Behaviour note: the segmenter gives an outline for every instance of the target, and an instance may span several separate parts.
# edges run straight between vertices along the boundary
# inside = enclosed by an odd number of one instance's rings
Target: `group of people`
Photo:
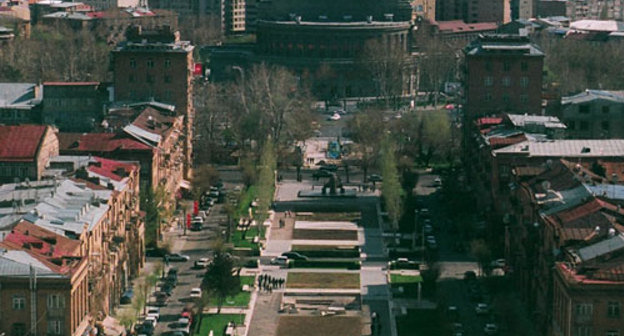
[[[273,289],[281,288],[283,287],[285,283],[285,279],[283,278],[275,278],[270,276],[266,274],[261,274],[258,278],[258,286],[260,289],[265,291],[271,293]]]

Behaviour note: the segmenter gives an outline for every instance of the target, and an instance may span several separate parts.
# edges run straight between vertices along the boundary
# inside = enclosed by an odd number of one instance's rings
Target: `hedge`
[[[289,264],[289,268],[345,268],[351,270],[361,269],[361,261],[337,261],[315,260],[292,260]]]
[[[360,258],[360,253],[357,249],[341,250],[337,249],[335,250],[294,250],[291,252],[296,252],[302,255],[306,256],[310,258]]]

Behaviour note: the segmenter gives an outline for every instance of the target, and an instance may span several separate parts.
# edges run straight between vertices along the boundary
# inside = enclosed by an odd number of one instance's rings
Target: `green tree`
[[[146,212],[145,219],[145,245],[148,247],[156,247],[157,245],[159,229],[158,206],[156,204],[154,197],[154,191],[150,188],[143,187],[141,189],[140,208]]]
[[[258,206],[256,210],[255,217],[261,237],[263,234],[264,226],[263,224],[268,216],[268,212],[273,201],[273,195],[275,188],[275,172],[277,167],[275,149],[272,141],[269,140],[264,143],[260,159],[258,184],[257,185]]]
[[[217,314],[220,314],[221,308],[227,297],[237,294],[240,289],[240,280],[239,276],[234,274],[234,264],[232,258],[221,249],[217,249],[212,262],[208,267],[202,282],[202,287],[216,300],[217,306]]]
[[[379,146],[386,132],[386,125],[383,119],[383,115],[378,109],[372,108],[368,108],[355,116],[348,124],[352,140],[357,143],[357,147],[352,156],[356,157],[363,172],[363,182],[366,182],[369,167],[374,164],[379,150]]]
[[[391,141],[389,136],[382,142],[381,153],[381,171],[383,179],[383,183],[381,189],[383,198],[388,216],[391,221],[393,229],[398,230],[398,222],[402,214],[402,191],[397,168],[397,162],[395,156],[395,151],[394,146]]]

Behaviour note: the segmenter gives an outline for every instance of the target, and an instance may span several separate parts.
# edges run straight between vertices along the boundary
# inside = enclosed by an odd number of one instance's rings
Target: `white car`
[[[161,308],[148,306],[147,308],[147,312],[146,316],[149,317],[153,317],[157,320],[159,320],[160,313],[160,309]]]
[[[496,268],[504,268],[506,265],[506,260],[501,258],[502,259],[498,259],[491,262],[490,266]]]
[[[431,225],[427,224],[423,227],[425,233],[429,234],[433,232],[433,227]]]
[[[198,269],[200,269],[207,268],[210,263],[210,259],[208,258],[200,258],[200,259],[194,262],[194,267]]]
[[[489,323],[485,325],[484,329],[484,333],[488,335],[494,335],[497,333],[498,329],[497,325],[492,323]]]
[[[204,218],[201,216],[196,216],[194,217],[193,217],[192,221],[194,222],[198,222],[202,223],[204,222]]]
[[[475,308],[475,310],[476,314],[480,315],[487,314],[489,311],[489,306],[485,303],[478,303]]]
[[[285,266],[288,265],[288,261],[289,261],[288,257],[283,256],[279,256],[272,259],[271,258],[270,264],[275,265]]]
[[[437,244],[437,242],[435,238],[435,236],[430,235],[426,237],[426,241],[429,245],[433,245]]]
[[[202,294],[202,290],[199,288],[192,288],[189,296],[192,298],[200,298]]]
[[[335,113],[332,116],[328,117],[327,121],[337,121],[341,119],[341,117],[339,113]]]
[[[154,327],[154,329],[157,325],[157,318],[155,316],[151,316],[147,315],[144,321],[144,323],[147,322],[151,323]]]

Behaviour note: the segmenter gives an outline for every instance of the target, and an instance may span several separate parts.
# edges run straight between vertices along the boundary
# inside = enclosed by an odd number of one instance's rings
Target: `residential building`
[[[59,144],[55,129],[49,126],[31,125],[21,125],[19,126],[0,126],[0,183],[5,182],[22,181],[27,179],[31,181],[40,180],[46,167],[51,157],[59,154]]]
[[[412,21],[415,22],[424,20],[431,21],[435,21],[436,17],[436,0],[411,0],[412,12]]]
[[[23,233],[12,233],[7,237],[16,242],[0,242],[0,307],[2,314],[0,321],[0,333],[13,336],[26,335],[40,336],[49,335],[83,335],[89,327],[88,303],[88,267],[87,258],[76,255],[55,252],[43,253],[36,251],[62,249],[67,245],[72,245],[65,238],[52,232],[46,232],[44,237],[33,237],[27,231]]]
[[[194,66],[193,55],[194,46],[188,41],[180,40],[179,32],[172,30],[168,27],[163,27],[157,31],[143,31],[140,26],[134,26],[128,32],[126,42],[119,44],[112,53],[113,59],[113,68],[115,101],[119,102],[156,101],[174,105],[178,115],[184,117],[184,127],[179,136],[184,153],[184,176],[190,176],[192,161],[192,145],[194,112],[192,92],[192,79]]]
[[[223,30],[225,34],[240,34],[246,32],[246,19],[245,15],[246,11],[246,0],[225,0],[224,3],[224,30]]]
[[[541,106],[542,73],[543,69],[544,54],[540,48],[529,40],[528,36],[506,35],[484,35],[475,40],[465,48],[465,69],[464,87],[466,100],[465,109],[466,125],[470,125],[477,117],[496,115],[503,113],[534,114],[540,114]]]
[[[622,0],[572,0],[567,2],[567,16],[574,20],[588,19],[595,20],[624,20],[624,9]]]
[[[106,10],[110,8],[128,8],[145,7],[146,1],[136,0],[83,0],[83,2],[91,7],[96,10]]]
[[[498,28],[498,24],[485,22],[468,24],[460,20],[453,21],[434,21],[430,23],[432,30],[432,34],[442,40],[447,41],[461,40],[469,42],[477,38],[483,34],[490,34],[495,33]]]
[[[569,1],[563,0],[538,0],[538,14],[532,17],[551,17],[560,16],[564,17],[567,16],[567,5]]]
[[[41,104],[41,93],[40,86],[36,84],[26,83],[0,83],[0,124],[11,125],[30,123],[39,123],[41,118],[40,112]]]
[[[599,139],[620,138],[624,138],[624,91],[588,90],[577,94],[561,98],[561,107],[558,116],[568,127],[567,134],[568,138],[577,139]]]
[[[43,82],[42,123],[56,126],[62,132],[85,132],[92,131],[102,121],[105,105],[108,100],[108,92],[106,86],[98,82]]]
[[[494,22],[498,24],[503,24],[511,21],[511,9],[510,0],[497,0],[493,1],[489,0],[437,0],[435,5],[436,9],[436,20],[441,21],[461,20],[467,23],[490,22]]]
[[[553,116],[523,115],[517,114],[503,114],[503,123],[512,129],[524,131],[524,132],[534,134],[543,134],[549,139],[562,139],[566,136],[567,129],[566,125],[562,122],[557,117]]]

